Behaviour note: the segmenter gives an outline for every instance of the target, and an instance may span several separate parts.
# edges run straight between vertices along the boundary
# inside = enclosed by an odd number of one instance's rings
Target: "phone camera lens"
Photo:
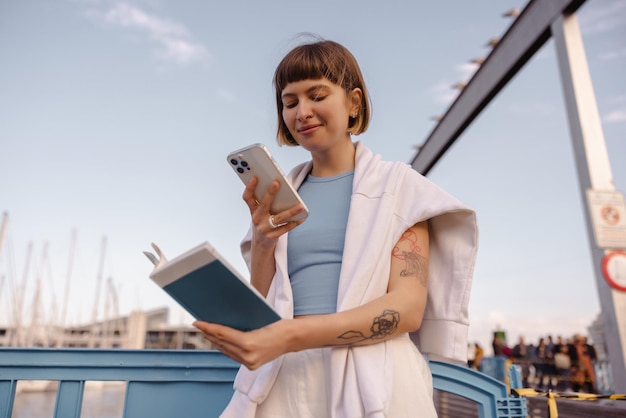
[[[237,163],[238,163],[236,159],[234,159],[234,158],[230,160],[231,164],[233,165],[237,165]]]
[[[238,166],[236,170],[240,173],[244,173],[244,169],[240,167],[239,168]]]
[[[247,161],[243,160],[241,162],[241,166],[244,167],[248,167],[248,165]]]

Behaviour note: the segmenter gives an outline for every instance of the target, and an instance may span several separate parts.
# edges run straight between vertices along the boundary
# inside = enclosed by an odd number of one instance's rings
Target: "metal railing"
[[[123,418],[143,417],[160,418],[204,418],[217,417],[229,401],[233,391],[232,386],[239,365],[218,352],[209,350],[126,350],[23,348],[0,348],[0,418],[11,418],[19,381],[30,380],[56,382],[58,386],[53,418],[80,418],[85,385],[89,381],[125,381]],[[474,403],[477,418],[527,418],[525,398],[510,395],[507,386],[502,382],[478,371],[460,365],[431,361],[430,366],[433,377],[433,386],[438,392],[457,395]],[[446,414],[445,417],[467,416]],[[442,411],[443,406],[438,403],[437,408]]]

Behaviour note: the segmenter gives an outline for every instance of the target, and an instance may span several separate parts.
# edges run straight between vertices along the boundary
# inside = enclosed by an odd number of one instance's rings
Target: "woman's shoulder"
[[[427,180],[424,176],[418,172],[409,164],[403,161],[389,160],[383,158],[381,154],[375,153],[365,145],[360,142],[357,145],[357,167],[360,160],[366,168],[369,174],[381,176],[392,176],[397,178],[399,176],[408,176],[416,181]]]
[[[390,176],[396,177],[399,175],[403,175],[407,172],[413,171],[416,174],[420,174],[414,171],[411,166],[404,162],[388,160],[384,159],[381,154],[375,153],[369,148],[361,142],[356,142],[356,169],[369,176],[389,177]]]

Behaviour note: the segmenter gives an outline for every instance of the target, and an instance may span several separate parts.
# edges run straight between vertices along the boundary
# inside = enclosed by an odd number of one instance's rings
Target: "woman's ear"
[[[350,107],[350,116],[354,115],[358,116],[361,109],[361,106],[363,94],[362,90],[359,88],[355,88],[349,93]]]

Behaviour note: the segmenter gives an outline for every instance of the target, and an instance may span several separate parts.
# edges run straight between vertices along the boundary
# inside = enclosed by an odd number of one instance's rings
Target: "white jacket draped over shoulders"
[[[384,161],[361,143],[357,141],[354,180],[339,283],[337,310],[343,311],[365,304],[385,294],[388,286],[392,249],[406,230],[420,221],[429,220],[430,248],[427,303],[421,327],[411,338],[423,354],[432,359],[463,363],[467,361],[468,304],[478,242],[478,234],[475,212],[404,163]],[[331,348],[330,364],[326,364],[332,377],[331,398],[332,417],[350,417],[351,411],[364,410],[367,417],[385,417],[391,396],[392,362],[387,341],[366,346]],[[257,405],[266,398],[281,367],[282,356],[254,371],[241,367],[235,380],[235,393],[223,417],[254,418]],[[278,240],[275,252],[276,271],[266,299],[284,319],[293,318],[293,298],[287,267],[287,233]],[[296,188],[302,183],[311,169],[313,163],[309,162],[295,167],[288,176]],[[240,244],[245,261],[250,267],[251,230]]]

